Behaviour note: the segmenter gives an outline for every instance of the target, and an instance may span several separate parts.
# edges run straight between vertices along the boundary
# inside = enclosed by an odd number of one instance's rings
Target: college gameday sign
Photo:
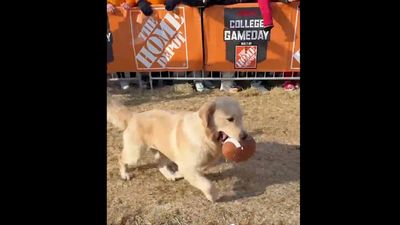
[[[272,3],[272,8],[274,23],[274,28],[270,31],[263,30],[263,20],[257,3],[247,3],[223,6],[218,5],[206,8],[203,15],[204,25],[203,29],[204,33],[205,53],[205,70],[222,71],[244,70],[257,71],[297,71],[300,69],[299,60],[300,38],[299,27],[296,22],[300,23],[299,14],[298,3],[287,4],[279,3]]]
[[[134,9],[128,12],[120,9],[116,15],[109,15],[110,30],[112,37],[113,60],[108,65],[108,72],[131,71],[172,71],[201,70],[203,67],[203,54],[201,30],[201,20],[199,12],[197,8],[182,6],[176,7],[174,11],[166,11],[162,5],[153,7],[154,12],[151,17],[144,16],[139,9]]]
[[[257,69],[257,62],[260,62],[266,59],[266,50],[268,45],[269,31],[265,31],[263,28],[263,19],[261,19],[261,13],[259,8],[224,8],[224,40],[226,47],[226,60],[233,63],[235,69]]]

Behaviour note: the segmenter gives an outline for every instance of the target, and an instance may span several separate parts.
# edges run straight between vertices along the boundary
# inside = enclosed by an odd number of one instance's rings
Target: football
[[[231,161],[240,162],[248,160],[255,152],[256,148],[256,143],[254,139],[250,136],[249,135],[246,139],[242,140],[239,141],[233,138],[228,138],[223,142],[222,149],[223,154],[225,158]]]

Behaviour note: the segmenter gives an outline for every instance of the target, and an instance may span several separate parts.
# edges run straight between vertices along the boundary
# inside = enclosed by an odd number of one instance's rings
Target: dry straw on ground
[[[299,173],[300,156],[299,144],[300,110],[299,101],[300,91],[287,92],[280,88],[275,88],[265,95],[250,89],[239,93],[229,95],[237,99],[240,103],[244,111],[244,124],[257,141],[257,152],[249,161],[237,164],[229,163],[223,163],[209,170],[206,176],[215,182],[223,196],[219,202],[214,204],[207,201],[200,191],[191,186],[184,179],[174,182],[166,180],[154,166],[152,155],[147,154],[139,167],[132,169],[135,176],[131,181],[122,181],[119,176],[117,158],[122,146],[120,132],[109,124],[107,130],[107,225],[126,225],[149,224],[155,225],[168,224],[184,225],[189,224],[209,225],[226,224],[246,225],[247,224],[299,225],[300,198]],[[201,93],[194,92],[190,85],[172,86],[154,90],[153,95],[147,90],[111,91],[114,96],[120,99],[134,111],[139,112],[152,109],[191,110],[197,110],[206,100],[216,96],[228,95],[217,90]]]

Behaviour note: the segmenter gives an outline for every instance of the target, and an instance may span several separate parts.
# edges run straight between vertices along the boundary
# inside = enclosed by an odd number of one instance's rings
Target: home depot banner
[[[298,9],[296,13],[295,32],[295,41],[293,45],[292,46],[292,55],[293,57],[291,59],[291,69],[295,70],[300,69],[300,9]]]
[[[107,34],[107,39],[112,49],[112,57],[107,58],[112,59],[108,64],[108,72],[141,71],[163,71],[167,70],[172,71],[201,70],[203,67],[203,54],[201,28],[201,19],[200,14],[197,8],[182,6],[176,7],[174,11],[170,12],[165,10],[165,6],[153,6],[154,11],[151,17],[147,17],[142,14],[140,10],[136,8],[127,12],[119,7],[116,15],[108,15],[109,19],[110,33]]]
[[[244,70],[249,71],[298,71],[300,67],[299,63],[300,35],[299,31],[300,15],[298,7],[298,3],[285,4],[281,3],[272,3],[272,8],[274,27],[270,32],[263,30],[263,20],[257,3],[247,3],[223,6],[219,5],[213,6],[205,9],[203,16],[204,23],[205,65],[205,70],[222,71]]]

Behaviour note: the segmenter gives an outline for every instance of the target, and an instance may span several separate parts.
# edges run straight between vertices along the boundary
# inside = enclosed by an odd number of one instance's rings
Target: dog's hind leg
[[[143,144],[136,138],[132,132],[125,131],[123,135],[123,149],[120,155],[119,160],[120,172],[121,178],[125,180],[129,180],[130,179],[130,175],[127,171],[127,166],[133,166],[137,165],[139,159],[140,159],[147,147]]]

